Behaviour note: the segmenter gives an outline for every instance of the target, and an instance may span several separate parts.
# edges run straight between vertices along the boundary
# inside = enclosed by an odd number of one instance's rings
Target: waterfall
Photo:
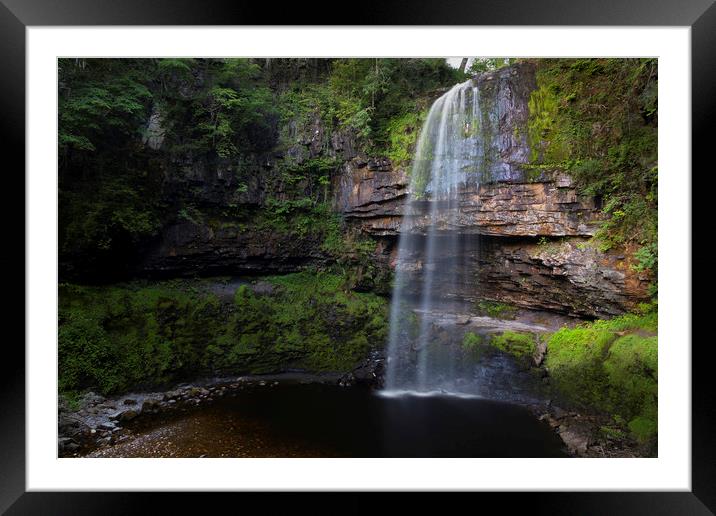
[[[476,188],[485,169],[485,160],[490,146],[482,135],[490,128],[492,115],[481,106],[479,90],[472,79],[456,85],[434,102],[420,132],[410,175],[410,187],[399,240],[391,309],[385,388],[387,392],[413,391],[422,392],[442,391],[462,392],[460,374],[460,345],[441,343],[431,315],[438,307],[444,315],[449,312],[456,301],[436,292],[455,292],[459,282],[476,281],[467,275],[463,252],[464,240],[455,230],[460,214],[460,189],[467,185]]]

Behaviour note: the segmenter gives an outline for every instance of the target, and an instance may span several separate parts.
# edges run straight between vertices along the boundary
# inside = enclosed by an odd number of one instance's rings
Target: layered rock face
[[[447,253],[448,246],[437,246],[438,251],[433,263],[425,263],[419,254],[403,257],[409,278],[404,287],[407,294],[418,295],[411,287],[420,283],[426,271],[432,268],[434,289],[442,299],[466,301],[494,300],[526,308],[546,310],[581,317],[605,317],[619,314],[645,298],[642,282],[629,268],[630,262],[626,256],[615,253],[602,253],[586,238],[570,237],[541,242],[533,238],[491,237],[476,235],[463,235],[457,253]],[[464,271],[457,282],[447,280],[457,266]],[[394,251],[387,260],[394,264],[396,259]]]
[[[647,297],[648,279],[631,269],[628,252],[601,253],[591,240],[604,217],[596,199],[579,195],[570,178],[561,172],[532,167],[527,125],[529,95],[535,86],[534,71],[527,63],[478,76],[481,107],[484,111],[482,133],[485,161],[479,165],[482,172],[471,177],[460,187],[457,218],[446,212],[437,221],[439,233],[461,235],[460,256],[438,255],[434,264],[426,264],[418,254],[409,261],[412,272],[418,276],[427,268],[464,267],[463,281],[458,285],[443,284],[444,297],[470,300],[487,299],[585,317],[595,317],[622,313]],[[426,236],[431,202],[429,194],[422,201],[410,203],[410,167],[393,165],[388,159],[366,157],[351,132],[326,132],[318,115],[306,125],[289,124],[281,129],[283,149],[245,158],[242,181],[233,164],[177,163],[185,173],[178,176],[184,180],[168,186],[179,192],[191,190],[202,211],[220,211],[231,205],[259,207],[266,202],[266,184],[280,180],[280,162],[300,165],[316,158],[329,158],[337,163],[330,187],[332,208],[343,216],[347,225],[373,237],[377,242],[374,265],[385,272],[395,269],[398,237],[403,233]],[[142,273],[154,275],[285,273],[329,261],[316,235],[302,238],[254,228],[244,228],[229,216],[215,220],[180,220],[166,227],[141,263]]]
[[[180,222],[167,227],[163,232],[158,243],[146,255],[143,265],[143,271],[159,277],[192,276],[198,274],[271,274],[295,272],[302,267],[321,264],[327,259],[320,249],[321,241],[310,234],[299,240],[290,235],[282,235],[270,231],[244,232],[235,226],[230,225],[214,227],[208,224],[185,222]]]
[[[593,199],[577,195],[568,176],[560,176],[558,180],[542,182],[496,182],[478,185],[468,185],[461,190],[457,216],[452,216],[448,210],[443,210],[436,221],[440,231],[458,231],[465,234],[479,234],[493,236],[593,236],[602,217]],[[395,236],[402,232],[426,235],[430,222],[430,201],[414,202],[409,213],[407,208],[408,178],[404,170],[372,169],[367,167],[351,168],[341,181],[340,195],[334,205],[342,210],[346,217],[366,232],[378,236]],[[448,221],[456,221],[459,226],[448,225]]]
[[[320,235],[307,231],[298,238],[295,234],[278,232],[273,228],[255,224],[256,213],[266,210],[270,184],[273,197],[291,199],[290,193],[281,189],[282,167],[304,165],[312,159],[330,159],[346,167],[374,167],[376,162],[360,154],[352,131],[326,132],[319,116],[317,115],[303,125],[292,122],[281,128],[280,140],[273,151],[243,156],[241,163],[222,161],[209,163],[201,160],[173,163],[174,172],[165,186],[171,198],[189,197],[188,201],[197,208],[198,215],[194,218],[190,213],[163,228],[159,236],[142,257],[137,274],[162,277],[220,274],[270,274],[294,272],[306,267],[324,264],[328,258],[321,248],[323,241]],[[311,187],[307,180],[290,186],[299,193]],[[153,114],[149,124],[159,124]],[[151,145],[149,138],[145,143]]]
[[[474,301],[486,299],[584,317],[599,317],[620,314],[647,298],[647,280],[632,269],[628,252],[603,253],[591,240],[604,217],[596,199],[579,195],[570,177],[558,171],[546,171],[529,166],[530,152],[527,136],[528,100],[534,85],[533,69],[525,65],[480,76],[477,80],[488,126],[487,163],[482,164],[482,173],[460,185],[457,207],[438,210],[437,227],[439,234],[461,236],[457,251],[438,244],[434,263],[425,263],[419,251],[403,259],[411,279],[404,288],[409,293],[414,279],[417,285],[425,271],[432,270],[435,277],[433,284],[443,298]],[[343,212],[347,221],[383,242],[381,247],[384,266],[395,268],[398,238],[402,234],[425,236],[431,223],[430,209],[433,202],[428,193],[423,201],[406,202],[411,194],[409,171],[382,163],[377,166],[347,166],[336,184],[335,208]],[[458,283],[447,281],[455,267],[464,270]]]

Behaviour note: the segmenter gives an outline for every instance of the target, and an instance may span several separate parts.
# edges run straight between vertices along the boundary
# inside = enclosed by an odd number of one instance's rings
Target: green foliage
[[[192,206],[188,206],[180,209],[178,213],[178,219],[188,221],[194,224],[200,224],[202,220],[203,216],[199,210]]]
[[[59,59],[59,148],[60,260],[62,273],[77,276],[101,275],[103,270],[120,270],[136,259],[137,250],[146,246],[164,225],[177,220],[200,221],[198,206],[207,218],[235,217],[238,213],[256,211],[246,204],[249,187],[258,181],[270,202],[264,211],[279,207],[277,202],[304,203],[303,208],[288,204],[285,212],[257,221],[261,224],[282,226],[293,232],[293,224],[284,224],[286,218],[297,213],[296,234],[325,233],[326,247],[334,251],[340,246],[332,214],[330,224],[318,221],[331,197],[331,178],[342,162],[330,145],[332,133],[351,129],[358,137],[361,151],[407,160],[420,122],[415,116],[417,105],[424,107],[426,93],[454,82],[455,72],[440,59],[201,59],[170,58],[164,59]],[[234,172],[226,186],[234,192],[234,200],[219,206],[206,202],[207,189],[183,186],[213,169]],[[321,148],[282,154],[289,146],[296,151],[296,133],[313,136],[317,119],[324,135]],[[152,128],[152,136],[162,135],[159,150],[145,146],[150,115],[160,126]],[[265,157],[271,153],[281,156],[267,164]],[[308,226],[320,222],[316,232]]]
[[[463,348],[467,350],[475,348],[483,343],[483,336],[472,332],[467,332],[464,336],[462,346],[463,344]]]
[[[231,225],[238,227],[243,231],[250,231],[261,234],[292,238],[299,242],[306,242],[311,244],[334,260],[337,264],[343,266],[346,273],[357,267],[363,268],[363,275],[378,273],[371,259],[376,245],[374,240],[358,232],[345,228],[341,216],[332,210],[330,204],[314,201],[308,198],[300,198],[295,200],[286,200],[268,199],[263,208],[234,214],[230,221]],[[216,228],[229,223],[223,219],[211,221]]]
[[[224,305],[199,282],[173,281],[155,285],[135,284],[107,287],[88,287],[64,284],[60,288],[59,327],[59,390],[70,393],[90,387],[105,394],[121,392],[136,388],[155,387],[199,375],[220,372],[244,373],[279,372],[289,367],[302,367],[312,371],[347,371],[365,357],[368,351],[382,345],[387,332],[387,309],[385,300],[373,294],[353,292],[347,289],[349,277],[320,271],[268,278],[275,291],[264,295],[255,294],[247,284],[237,288],[232,305]]]
[[[58,60],[59,80],[59,94],[58,143],[61,158],[71,151],[84,153],[97,151],[110,145],[115,138],[139,134],[140,125],[145,119],[152,96],[146,84],[146,63],[140,60],[95,60],[62,58]]]
[[[107,176],[101,181],[67,186],[65,181],[61,178],[59,196],[60,207],[59,222],[60,262],[72,259],[77,267],[90,268],[104,260],[123,256],[144,240],[155,235],[161,226],[160,212],[162,208],[156,194],[157,178],[128,166],[123,176]]]
[[[190,292],[167,284],[153,287],[132,286],[120,287],[85,287],[63,284],[60,288],[58,351],[59,359],[59,388],[61,392],[93,387],[104,394],[152,385],[162,385],[195,371],[201,357],[201,349],[218,329],[221,320],[217,298],[211,295],[196,296]]]
[[[613,426],[602,426],[600,429],[600,433],[605,437],[609,439],[622,439],[626,437],[626,433],[620,428]]]
[[[546,365],[555,386],[571,401],[582,406],[589,406],[613,414],[616,420],[627,422],[629,430],[640,440],[646,441],[655,435],[657,414],[657,336],[652,334],[657,331],[657,312],[653,309],[647,312],[630,314],[608,320],[601,320],[571,328],[563,327],[549,338]]]
[[[332,93],[340,98],[348,98],[353,100],[353,109],[355,113],[363,112],[371,142],[376,151],[391,149],[395,153],[401,142],[394,141],[396,128],[401,122],[396,121],[411,113],[415,113],[416,101],[421,94],[457,82],[458,72],[451,68],[441,59],[339,59],[334,62],[329,79]]]
[[[634,254],[634,258],[637,262],[631,267],[638,272],[655,270],[657,265],[657,260],[658,246],[656,241],[650,242],[638,249]]]
[[[517,62],[517,59],[513,58],[479,58],[474,58],[465,72],[469,75],[473,75],[484,72],[490,71],[494,71]]]
[[[279,370],[289,366],[306,368],[315,371],[345,371],[356,365],[370,350],[381,345],[387,333],[387,309],[385,300],[373,294],[351,292],[347,289],[348,279],[345,275],[305,272],[268,278],[277,290],[271,295],[256,295],[247,288],[238,289],[235,300],[235,310],[225,334],[207,349],[207,359],[214,368],[227,372],[248,371],[259,373]]]
[[[639,440],[645,441],[656,433],[657,409],[657,337],[643,337],[632,334],[617,339],[610,348],[608,357],[604,364],[609,384],[615,394],[612,398],[612,410],[629,420],[629,428]]]
[[[339,250],[342,237],[340,216],[331,210],[330,206],[325,203],[318,203],[307,198],[282,201],[274,199],[267,200],[264,208],[257,212],[252,212],[244,221],[257,230],[284,236],[292,236],[298,239],[308,239],[322,242],[322,248],[329,252]]]
[[[424,121],[427,116],[427,110],[422,110],[417,112],[409,112],[389,120],[385,125],[388,143],[386,154],[393,164],[397,166],[406,164],[412,159],[414,150],[420,130]]]
[[[289,158],[282,160],[278,168],[280,175],[280,183],[278,190],[284,194],[290,194],[297,199],[311,199],[325,203],[329,201],[330,176],[339,168],[339,161],[334,157],[322,156],[308,159],[299,163]]]
[[[639,270],[648,271],[656,278],[657,204],[657,59],[547,59],[538,61],[537,88],[530,96],[528,130],[533,163],[549,168],[567,170],[583,193],[603,199],[603,211],[607,217],[597,236],[603,250],[635,243],[642,249],[636,259]]]
[[[657,435],[658,429],[658,421],[655,414],[646,417],[642,416],[637,416],[628,423],[628,427],[630,431],[640,442],[645,443],[650,441]]]
[[[160,73],[169,68],[184,70],[184,65],[200,77],[200,84],[191,74],[179,73],[169,78],[161,94],[155,94],[155,102],[161,106],[167,128],[167,149],[174,154],[211,155],[221,158],[235,158],[241,155],[243,150],[249,148],[257,150],[270,148],[275,144],[278,115],[272,90],[262,81],[261,67],[247,59],[206,59],[202,60],[181,61],[178,65],[172,61],[171,65],[160,61]]]

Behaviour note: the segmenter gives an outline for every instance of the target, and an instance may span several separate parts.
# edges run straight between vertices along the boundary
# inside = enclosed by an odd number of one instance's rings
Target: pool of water
[[[281,384],[277,386],[257,387],[185,413],[139,420],[134,424],[132,438],[90,453],[96,457],[566,457],[561,440],[550,428],[522,406],[470,396],[454,396],[439,392],[428,395],[409,393],[394,393],[387,395],[361,387],[342,388],[334,385],[310,384]]]

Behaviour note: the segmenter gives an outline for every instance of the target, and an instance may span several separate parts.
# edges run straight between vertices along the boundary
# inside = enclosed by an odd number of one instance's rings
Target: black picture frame
[[[634,0],[627,2],[616,0],[511,0],[447,0],[408,4],[390,0],[359,2],[347,11],[296,3],[280,6],[267,2],[164,0],[0,0],[0,74],[4,161],[14,157],[15,168],[6,165],[5,185],[12,196],[23,200],[25,156],[25,30],[27,26],[98,25],[262,25],[540,25],[691,26],[692,114],[692,169],[705,173],[713,168],[710,152],[714,139],[713,121],[716,85],[716,5],[713,0]],[[714,444],[716,407],[710,362],[706,356],[713,343],[695,341],[692,351],[692,488],[691,492],[527,493],[478,493],[452,496],[450,504],[470,496],[469,504],[497,501],[505,510],[521,504],[533,512],[556,514],[716,514],[716,448]],[[197,502],[206,511],[206,503],[184,494],[25,492],[25,361],[24,338],[6,339],[2,357],[3,372],[0,404],[0,514],[130,514],[145,512],[158,498],[163,512],[192,510]],[[326,504],[326,510],[366,512],[382,505],[380,494],[350,494],[343,498],[341,507],[333,510]],[[317,511],[323,508],[303,494],[273,496],[268,506],[272,514],[285,508],[310,507]],[[4,254],[4,262],[11,253],[15,262],[8,262],[5,271],[25,270],[24,231]],[[255,494],[222,494],[236,507],[249,507]],[[423,494],[414,494],[400,504],[403,511],[427,505]],[[692,189],[693,207],[708,206],[707,188]],[[707,255],[695,255],[692,248],[692,270],[707,269]],[[693,302],[692,321],[705,320],[706,307]],[[18,207],[6,217],[18,233],[24,230],[17,222]],[[13,297],[14,309],[24,311],[26,305]],[[324,11],[328,18],[319,19],[316,9]],[[18,183],[12,188],[6,185],[13,178]]]

